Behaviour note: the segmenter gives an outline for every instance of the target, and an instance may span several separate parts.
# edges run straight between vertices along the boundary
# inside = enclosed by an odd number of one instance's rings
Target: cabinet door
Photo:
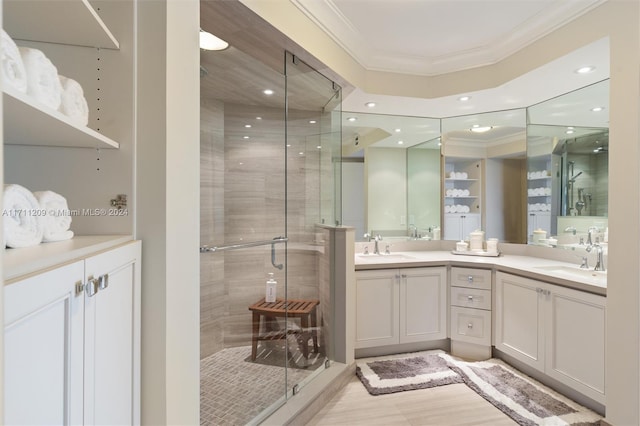
[[[480,214],[465,214],[462,221],[462,231],[461,239],[468,239],[470,233],[481,228],[480,218]]]
[[[399,272],[395,270],[360,271],[356,273],[356,348],[366,348],[387,345],[398,344],[399,318],[398,306],[399,294]]]
[[[400,302],[399,310],[400,314],[400,343],[419,342],[447,338],[446,307],[446,268],[438,267],[436,268],[419,268],[401,269]]]
[[[443,240],[456,240],[458,241],[462,239],[461,224],[461,219],[460,215],[454,214],[444,214],[444,229]]]
[[[84,262],[80,261],[4,286],[4,424],[41,424],[58,425],[81,424],[83,409],[83,313],[84,307],[82,293],[76,294],[76,284],[83,285]]]
[[[497,271],[496,278],[495,343],[496,348],[541,371],[544,371],[544,310],[541,304],[545,302],[543,292],[546,288],[547,284],[525,278],[503,273]]]
[[[547,311],[545,315],[547,319],[546,333],[546,346],[545,369],[546,374],[572,387],[580,392],[601,403],[605,403],[605,337],[606,297],[595,295],[571,289],[550,285],[551,291],[547,296]]]
[[[140,287],[140,242],[135,242],[87,259],[85,266],[87,281],[104,277],[100,282],[103,286],[92,296],[86,291],[85,300],[85,408],[84,419],[86,424],[114,424],[123,425],[139,423],[139,407]]]

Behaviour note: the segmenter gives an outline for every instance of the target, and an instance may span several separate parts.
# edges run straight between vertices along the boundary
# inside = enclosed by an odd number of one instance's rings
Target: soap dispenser
[[[277,281],[274,278],[274,273],[270,272],[269,274],[269,278],[266,282],[266,288],[265,301],[268,303],[274,303],[276,300]]]

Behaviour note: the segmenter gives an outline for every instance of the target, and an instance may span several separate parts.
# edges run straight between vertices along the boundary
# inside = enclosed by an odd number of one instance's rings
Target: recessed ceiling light
[[[593,112],[599,112],[604,110],[604,107],[602,107],[598,106],[600,107],[595,107],[590,110]]]
[[[215,50],[217,51],[226,49],[229,45],[227,42],[219,38],[212,34],[201,29],[199,35],[199,44],[201,49],[208,50]]]
[[[568,125],[567,129],[571,130],[575,128],[573,126],[569,126]]]
[[[478,124],[473,124],[472,126],[473,128],[477,128],[481,126]]]
[[[253,126],[251,124],[247,124],[243,127],[247,128],[251,128]]]
[[[397,143],[398,145],[402,145],[403,143],[402,139],[401,141],[400,139]]]
[[[470,129],[472,132],[481,133],[486,132],[492,129],[492,126],[483,126],[475,125]]]
[[[273,95],[274,93],[274,91],[270,89],[267,89],[263,90],[263,92],[265,95]]]
[[[299,152],[299,155],[304,155],[304,152]]]
[[[374,102],[367,102],[365,105],[366,107],[371,108],[375,107],[376,105],[376,103]]]
[[[318,121],[314,120],[309,120],[310,125],[311,124],[314,124]]]
[[[401,129],[400,128],[396,128],[395,131],[396,132],[401,132]]]
[[[291,147],[291,144],[287,144],[286,147]]]
[[[251,137],[247,136],[243,136],[243,139],[248,139]]]
[[[471,96],[465,96],[467,95],[463,96],[462,96],[457,99],[460,100],[458,101],[465,102],[471,99]]]
[[[262,117],[258,116],[257,115],[256,120],[262,120]]]
[[[322,148],[319,144],[317,147],[317,149],[321,149]]]
[[[565,132],[567,134],[573,134],[574,132],[575,131],[570,129]]]
[[[575,70],[575,73],[582,74],[586,74],[591,72],[595,70],[595,67],[593,66],[584,66]]]
[[[440,146],[443,144],[440,142],[439,141],[437,145]]]
[[[348,117],[347,120],[351,122],[353,122],[357,120],[357,118],[355,117]]]

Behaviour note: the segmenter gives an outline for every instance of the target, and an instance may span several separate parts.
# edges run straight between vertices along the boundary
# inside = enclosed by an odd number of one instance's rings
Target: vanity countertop
[[[518,275],[600,295],[606,295],[606,287],[607,277],[606,272],[593,271],[593,267],[586,269],[580,269],[578,264],[529,256],[505,254],[496,257],[457,255],[450,251],[435,250],[431,251],[410,251],[394,252],[388,255],[382,255],[355,253],[355,271],[362,270],[416,267],[443,266],[450,266],[492,269]]]

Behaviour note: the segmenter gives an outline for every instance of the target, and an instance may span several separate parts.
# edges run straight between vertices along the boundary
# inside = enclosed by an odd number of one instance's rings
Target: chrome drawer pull
[[[468,298],[469,301],[473,301],[473,296],[471,295],[469,295]]]
[[[468,323],[467,327],[470,329],[474,328],[473,327],[473,324],[472,323]]]
[[[90,279],[86,284],[86,292],[88,296],[89,297],[93,297],[98,291],[99,287],[99,283],[98,279],[93,278],[95,279]]]
[[[468,276],[467,280],[469,281],[467,282],[473,282],[474,279],[473,276]]]
[[[109,275],[107,274],[103,274],[105,275],[101,275],[98,279],[99,284],[99,288],[100,290],[104,290],[108,287],[109,283]]]

